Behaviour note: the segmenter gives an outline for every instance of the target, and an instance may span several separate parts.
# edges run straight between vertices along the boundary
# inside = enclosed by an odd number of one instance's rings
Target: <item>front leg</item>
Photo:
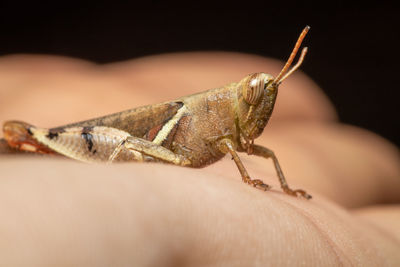
[[[269,149],[259,145],[251,145],[251,154],[259,156],[266,158],[270,158],[273,160],[274,164],[279,180],[279,181],[284,192],[288,193],[287,194],[295,196],[300,195],[307,199],[311,199],[313,197],[312,196],[308,194],[303,190],[299,189],[295,190],[292,190],[288,185],[285,178],[277,158],[276,157],[273,151]]]
[[[172,151],[160,145],[154,143],[150,141],[140,138],[132,136],[128,136],[119,144],[109,158],[109,162],[111,162],[124,150],[128,150],[140,153],[140,154],[149,156],[162,161],[168,163],[181,166],[191,166],[191,161],[182,155],[176,154]]]
[[[266,190],[270,188],[270,186],[266,184],[262,181],[257,179],[251,179],[243,164],[235,150],[233,141],[228,138],[224,138],[220,140],[217,142],[218,148],[222,153],[230,153],[238,168],[244,182],[259,188]]]

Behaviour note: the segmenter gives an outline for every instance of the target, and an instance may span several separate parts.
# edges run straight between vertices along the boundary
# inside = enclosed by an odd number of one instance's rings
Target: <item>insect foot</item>
[[[266,191],[270,189],[271,189],[271,185],[270,187],[267,183],[266,185],[262,180],[256,179],[252,180],[254,179],[249,179],[244,181],[249,184],[254,186],[255,187],[263,190]]]
[[[312,196],[308,194],[303,190],[299,189],[295,190],[293,190],[287,187],[282,189],[284,190],[283,191],[288,194],[294,196],[301,196],[305,198],[306,199],[311,199],[312,197]]]

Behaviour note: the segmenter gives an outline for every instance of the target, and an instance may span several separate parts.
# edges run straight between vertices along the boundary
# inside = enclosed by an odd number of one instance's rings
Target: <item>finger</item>
[[[200,265],[231,266],[236,264],[286,266],[301,262],[309,265],[326,266],[349,265],[393,265],[400,260],[398,250],[392,240],[370,225],[317,196],[311,201],[295,198],[278,191],[261,191],[245,184],[239,179],[231,179],[230,174],[221,175],[207,169],[201,171],[171,166],[146,164],[86,165],[73,162],[45,160],[20,160],[0,161],[0,168],[3,172],[0,189],[0,206],[5,215],[0,222],[0,230],[2,237],[0,241],[1,252],[0,262],[7,266],[24,265],[107,265],[157,266],[162,265]]]
[[[32,123],[45,127],[49,127],[86,119],[143,105],[174,99],[187,94],[197,93],[213,88],[223,86],[232,82],[237,82],[249,73],[262,71],[274,74],[278,73],[282,64],[274,60],[248,55],[232,53],[182,53],[148,57],[130,61],[100,66],[76,59],[38,56],[13,56],[0,58],[0,69],[2,74],[0,78],[0,121],[11,119],[27,120]],[[275,120],[289,118],[332,119],[336,117],[331,104],[317,86],[308,78],[299,72],[283,83],[274,114]]]
[[[141,59],[107,65],[107,68],[121,74],[121,79],[129,81],[135,88],[138,81],[160,91],[159,100],[171,97],[178,97],[203,91],[239,81],[248,74],[259,72],[265,72],[276,76],[283,66],[283,62],[258,56],[236,53],[208,52],[195,52],[191,53],[177,53],[146,57]],[[336,114],[332,105],[316,84],[302,73],[298,72],[280,86],[280,96],[275,110],[274,117],[278,118],[291,118],[326,119],[331,120],[336,118]],[[139,69],[140,77],[133,75]]]

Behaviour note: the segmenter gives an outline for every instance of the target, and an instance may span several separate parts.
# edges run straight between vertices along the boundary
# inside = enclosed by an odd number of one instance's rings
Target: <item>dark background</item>
[[[369,129],[400,145],[399,122],[399,28],[398,18],[400,14],[393,4],[379,2],[359,5],[338,1],[330,1],[312,4],[300,3],[294,4],[290,2],[256,4],[244,1],[237,6],[227,3],[219,6],[215,3],[203,4],[185,8],[178,4],[170,2],[152,2],[139,7],[134,2],[122,4],[116,1],[111,4],[100,3],[92,4],[80,4],[64,3],[56,1],[26,4],[22,2],[0,2],[0,55],[16,53],[32,53],[64,55],[86,59],[101,63],[124,60],[147,55],[171,52],[205,50],[219,50],[251,53],[286,60],[299,33],[305,25],[311,25],[311,30],[304,43],[310,49],[302,69],[321,86],[336,107],[340,117],[343,122]]]

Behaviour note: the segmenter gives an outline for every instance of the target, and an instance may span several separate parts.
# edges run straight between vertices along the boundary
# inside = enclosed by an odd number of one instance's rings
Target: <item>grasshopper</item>
[[[116,162],[127,161],[150,162],[162,162],[181,166],[198,168],[207,166],[219,160],[229,153],[236,164],[244,182],[258,188],[266,190],[271,187],[258,179],[252,179],[246,170],[237,152],[241,152],[272,159],[283,191],[290,195],[311,198],[303,189],[292,190],[287,183],[277,158],[272,150],[254,143],[254,139],[261,135],[272,113],[280,84],[296,70],[300,67],[307,52],[307,47],[303,48],[297,63],[289,69],[310,26],[306,26],[300,35],[288,60],[279,74],[274,78],[271,74],[261,73],[250,74],[237,83],[180,98],[176,100],[153,105],[149,105],[97,118],[50,129],[39,128],[21,121],[6,121],[3,126],[4,137],[10,148],[38,153],[59,154],[84,162]]]

